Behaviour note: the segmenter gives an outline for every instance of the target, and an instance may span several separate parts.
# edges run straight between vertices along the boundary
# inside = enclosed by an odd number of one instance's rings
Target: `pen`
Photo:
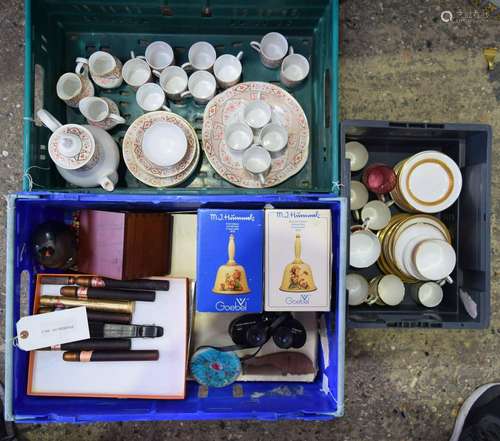
[[[64,352],[63,357],[63,361],[76,362],[94,362],[117,361],[155,361],[159,359],[159,351],[155,350],[134,350],[112,351],[106,351],[96,350],[94,351],[72,351]]]

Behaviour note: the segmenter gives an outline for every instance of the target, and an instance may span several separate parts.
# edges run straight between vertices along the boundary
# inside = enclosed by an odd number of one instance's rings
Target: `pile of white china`
[[[95,96],[96,90],[118,88],[125,82],[134,91],[137,104],[146,114],[133,121],[129,121],[130,126],[124,139],[123,152],[126,166],[137,179],[150,186],[167,187],[180,184],[194,172],[201,155],[196,133],[187,121],[178,115],[174,115],[168,105],[169,101],[178,103],[191,98],[196,104],[204,106],[220,91],[236,85],[241,79],[243,53],[217,55],[213,45],[205,41],[196,42],[188,50],[188,62],[176,67],[173,48],[165,41],[155,41],[147,46],[144,56],[137,56],[131,51],[131,58],[123,64],[116,56],[104,51],[96,51],[88,58],[77,57],[75,71],[64,73],[57,82],[56,90],[58,97],[71,107],[78,108],[89,124],[84,125],[70,124],[63,125],[44,109],[36,113],[41,120],[53,133],[49,141],[49,153],[61,174],[68,182],[81,187],[101,186],[108,191],[113,190],[118,180],[117,170],[119,162],[118,145],[106,131],[127,122],[120,114],[118,104],[109,98]],[[283,127],[270,121],[268,105],[263,101],[248,106],[244,120],[227,128],[227,139],[231,141],[234,149],[245,153],[244,168],[261,180],[271,166],[270,155],[279,153],[286,147],[288,135]],[[259,53],[262,63],[269,68],[280,67],[280,80],[288,87],[299,85],[309,74],[309,64],[306,58],[293,52],[284,36],[274,32],[264,36],[260,42],[253,42],[249,45]]]
[[[347,287],[350,305],[372,304],[395,306],[403,301],[405,294],[405,284],[409,284],[410,294],[416,303],[428,308],[438,306],[443,298],[443,286],[445,282],[454,283],[450,276],[456,265],[456,253],[451,244],[450,232],[440,219],[427,213],[437,213],[449,207],[458,199],[461,189],[462,179],[459,167],[449,156],[437,151],[422,151],[397,164],[390,173],[385,173],[383,164],[369,165],[363,174],[363,182],[351,180],[351,206],[354,218],[363,223],[351,226],[350,251],[350,267],[361,269],[371,267],[376,261],[382,273],[368,281],[361,274],[353,272],[347,275]],[[359,141],[346,144],[346,157],[350,159],[352,171],[359,171],[367,165],[369,156],[365,147]],[[392,199],[388,201],[377,191],[379,198],[371,201],[366,186],[370,187],[379,178],[377,184],[384,188],[383,193],[389,193]],[[388,207],[397,205],[400,211],[393,213]],[[377,169],[374,176],[367,176],[367,170]],[[385,185],[384,179],[393,185]]]

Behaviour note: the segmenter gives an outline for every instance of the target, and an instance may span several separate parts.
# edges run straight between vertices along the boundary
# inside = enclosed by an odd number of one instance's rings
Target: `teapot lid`
[[[89,162],[93,156],[95,151],[95,142],[94,138],[89,130],[82,126],[74,124],[67,124],[60,127],[50,136],[48,149],[51,159],[59,166],[65,169],[72,170],[80,168]]]

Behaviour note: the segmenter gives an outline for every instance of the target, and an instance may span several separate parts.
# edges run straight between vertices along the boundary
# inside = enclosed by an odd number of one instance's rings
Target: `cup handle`
[[[440,286],[442,286],[446,283],[452,284],[453,283],[453,279],[449,276],[447,276],[447,277],[437,282]]]
[[[37,111],[37,116],[46,127],[53,132],[55,131],[63,125],[50,113],[46,110],[45,109],[41,109]]]
[[[363,219],[362,228],[365,230],[369,229],[368,228],[368,224],[370,220],[370,217],[366,217],[368,218]]]
[[[109,114],[109,116],[108,117],[119,124],[123,124],[127,121],[124,118],[119,115],[115,114]]]
[[[161,108],[166,111],[168,112],[172,112],[172,111],[168,106],[164,105],[162,105]]]
[[[88,59],[81,57],[77,57],[75,61],[77,64],[75,69],[75,73],[79,74],[77,75],[82,75],[87,73],[88,71],[88,63],[89,63]]]
[[[259,172],[258,177],[260,182],[263,187],[265,184],[265,178],[264,174],[260,173]]]
[[[290,55],[294,54],[294,51],[293,46],[290,46],[289,48],[288,55]]]
[[[259,42],[253,41],[251,42],[250,43],[250,47],[251,47],[255,50],[260,53],[261,51],[261,44]]]
[[[187,70],[194,70],[194,69],[191,63],[187,62],[181,65],[181,67],[182,69]]]
[[[353,214],[355,219],[359,222],[361,218],[360,211],[361,210],[353,210]]]
[[[244,54],[243,51],[240,51],[236,56],[237,59],[240,60],[241,60]]]
[[[131,59],[137,58],[136,57],[134,51],[130,51],[130,55]]]
[[[389,200],[385,202],[384,200],[386,206],[388,207],[392,207],[391,206],[396,203],[395,202],[393,199],[389,199]]]
[[[192,97],[192,93],[190,91],[186,90],[187,91],[182,92],[180,95],[181,98]]]
[[[161,76],[161,72],[157,70],[154,70],[152,71],[155,76],[159,78]]]

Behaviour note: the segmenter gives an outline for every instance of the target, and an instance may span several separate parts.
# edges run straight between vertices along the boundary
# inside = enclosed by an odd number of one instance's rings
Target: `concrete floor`
[[[488,75],[481,49],[500,43],[500,25],[498,21],[474,18],[461,22],[445,23],[440,20],[440,12],[447,9],[457,14],[474,11],[465,0],[415,0],[411,2],[352,0],[342,4],[340,94],[341,118],[444,122],[479,122],[492,124],[494,133],[492,188],[492,314],[490,328],[483,331],[349,330],[347,342],[346,386],[346,415],[341,419],[328,423],[283,422],[275,423],[247,422],[174,422],[85,425],[20,426],[24,440],[117,440],[127,438],[137,440],[180,439],[237,439],[302,441],[306,439],[343,440],[447,440],[458,408],[466,396],[478,385],[500,379],[500,321],[498,295],[499,242],[498,235],[500,151],[500,54],[496,70]],[[22,162],[21,129],[22,120],[23,9],[21,0],[2,0],[0,19],[0,130],[2,142],[0,146],[0,193],[20,190]],[[4,262],[4,247],[0,245],[0,260]],[[0,225],[5,226],[5,214],[1,212]]]

